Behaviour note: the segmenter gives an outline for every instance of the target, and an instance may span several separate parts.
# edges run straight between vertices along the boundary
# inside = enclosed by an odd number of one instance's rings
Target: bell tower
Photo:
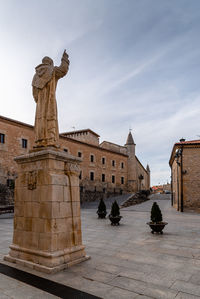
[[[136,165],[135,148],[136,144],[134,142],[133,137],[131,131],[130,131],[128,135],[127,140],[125,146],[127,149],[128,158],[127,173],[128,171],[127,180],[127,184],[128,190],[129,192],[133,192],[137,191],[137,187],[136,170]]]

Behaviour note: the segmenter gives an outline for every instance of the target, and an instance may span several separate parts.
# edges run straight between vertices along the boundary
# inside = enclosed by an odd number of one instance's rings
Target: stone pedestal
[[[15,196],[14,228],[13,241],[8,255],[3,258],[7,261],[17,263],[48,273],[53,273],[80,262],[88,259],[85,253],[82,241],[80,210],[79,179],[79,166],[80,160],[66,153],[49,148],[31,153],[15,159],[18,164],[18,177],[16,181]]]

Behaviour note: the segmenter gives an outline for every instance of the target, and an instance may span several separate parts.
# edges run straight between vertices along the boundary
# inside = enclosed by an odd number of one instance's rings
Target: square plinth
[[[58,271],[87,259],[82,241],[80,210],[79,177],[80,170],[79,166],[80,160],[66,153],[50,149],[37,151],[24,156],[20,156],[15,159],[18,164],[18,177],[16,181],[15,194],[15,202],[14,223],[13,242],[10,248],[9,254],[3,258],[8,261],[18,263],[42,271],[49,273]]]

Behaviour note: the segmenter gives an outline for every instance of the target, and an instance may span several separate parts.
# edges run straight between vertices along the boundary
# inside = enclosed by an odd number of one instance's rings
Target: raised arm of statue
[[[65,76],[67,74],[69,67],[69,62],[70,64],[68,57],[68,53],[67,55],[66,50],[64,50],[63,55],[61,59],[61,63],[59,67],[57,66],[53,69],[55,69],[55,74],[57,78],[61,78]]]

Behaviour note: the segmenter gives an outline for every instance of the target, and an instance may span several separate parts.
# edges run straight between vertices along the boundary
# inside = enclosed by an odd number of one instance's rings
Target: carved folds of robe
[[[35,68],[36,72],[33,78],[32,84],[33,90],[33,95],[34,99],[37,104],[36,108],[35,123],[35,147],[45,147],[50,146],[59,147],[59,135],[57,113],[56,95],[56,90],[57,82],[60,78],[64,77],[67,73],[69,65],[69,61],[65,52],[65,56],[61,60],[61,65],[58,67],[53,65],[53,61],[49,57],[45,57],[42,64],[39,65]]]

